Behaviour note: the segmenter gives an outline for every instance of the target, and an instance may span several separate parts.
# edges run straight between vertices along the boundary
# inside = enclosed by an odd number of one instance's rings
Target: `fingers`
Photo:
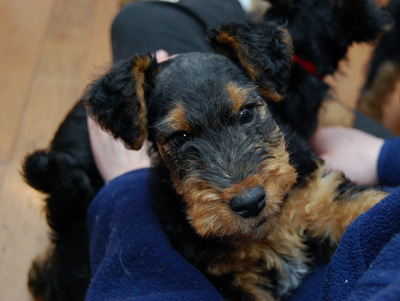
[[[334,145],[336,140],[341,138],[340,137],[340,133],[341,129],[338,127],[334,127],[330,128],[319,128],[309,140],[309,144],[316,154],[320,156],[323,156],[323,154],[331,149],[332,144]]]
[[[155,56],[158,63],[160,63],[169,59],[169,55],[167,51],[161,49],[161,50],[156,51]]]
[[[167,60],[175,57],[179,55],[180,54],[169,55],[168,52],[162,49],[158,50],[157,50],[155,54],[155,57],[158,63],[161,63]]]
[[[318,129],[309,142],[315,153],[334,169],[344,172],[346,176],[358,184],[363,185],[371,185],[376,184],[378,180],[377,175],[377,164],[379,156],[384,140],[353,128],[332,127]]]
[[[109,133],[105,132],[99,127],[95,121],[88,117],[87,119],[90,142],[93,155],[98,169],[105,182],[108,182],[121,175],[130,171],[143,168],[147,168],[151,166],[151,161],[146,151],[147,147],[146,142],[140,151],[134,151],[126,149],[121,141],[114,139]]]

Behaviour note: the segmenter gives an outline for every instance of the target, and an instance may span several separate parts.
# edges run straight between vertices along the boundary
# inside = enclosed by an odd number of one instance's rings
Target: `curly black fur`
[[[290,77],[290,69],[287,67],[292,65],[292,59],[293,51],[291,43],[281,43],[285,40],[292,40],[286,30],[286,24],[281,22],[269,20],[266,24],[258,24],[250,22],[240,24],[240,26],[230,24],[222,26],[220,29],[211,29],[208,33],[208,37],[215,52],[225,55],[240,66],[249,66],[259,72],[255,81],[258,85],[265,88],[269,91],[283,95],[286,93],[287,83]],[[244,45],[251,45],[251,47],[241,47],[235,50],[234,45],[230,44],[232,38],[234,40],[243,39]],[[220,30],[229,35],[230,41],[218,41]],[[256,52],[260,57],[253,57]],[[258,39],[261,35],[264,39]],[[250,77],[250,70],[247,70]]]
[[[28,156],[23,165],[23,175],[28,184],[37,189],[48,194],[46,201],[46,213],[47,221],[51,229],[51,239],[55,247],[46,264],[36,263],[32,266],[44,279],[35,294],[45,296],[47,300],[82,300],[90,281],[91,277],[89,262],[88,241],[88,235],[86,229],[86,213],[91,200],[103,184],[103,181],[97,170],[91,151],[86,122],[86,110],[80,102],[72,110],[59,128],[48,150],[40,150]],[[30,278],[30,286],[36,285]],[[40,270],[44,265],[44,271]]]
[[[389,14],[385,11],[378,8],[373,0],[270,0],[272,7],[265,15],[269,18],[282,18],[288,20],[288,28],[293,40],[295,53],[303,59],[315,64],[317,70],[318,78],[311,74],[298,65],[294,64],[285,100],[272,106],[280,116],[285,123],[289,123],[303,136],[307,138],[313,133],[317,125],[316,120],[305,122],[303,116],[315,116],[318,112],[322,101],[328,97],[329,86],[320,79],[327,75],[332,74],[337,70],[339,61],[344,59],[349,46],[356,42],[373,42],[391,21]]]

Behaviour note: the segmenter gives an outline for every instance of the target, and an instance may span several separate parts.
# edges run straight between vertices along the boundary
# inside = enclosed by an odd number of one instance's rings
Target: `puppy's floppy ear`
[[[256,85],[258,85],[262,94],[268,99],[274,101],[279,101],[284,98],[291,70],[293,53],[292,39],[284,25],[273,20],[269,20],[262,23],[257,23],[249,21],[238,23],[227,24],[215,29],[211,29],[208,33],[208,37],[215,52],[225,55],[244,69]]]
[[[101,77],[89,86],[84,94],[83,101],[87,108],[89,115],[98,122],[101,127],[110,133],[116,138],[121,138],[127,148],[138,150],[142,147],[143,141],[148,137],[147,120],[147,111],[146,96],[152,85],[152,80],[158,71],[158,66],[156,60],[150,55],[144,56],[136,56],[129,60],[117,63],[108,73]]]

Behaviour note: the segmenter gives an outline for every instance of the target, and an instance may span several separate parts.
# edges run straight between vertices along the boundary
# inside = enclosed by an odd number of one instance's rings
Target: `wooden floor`
[[[20,174],[20,163],[24,156],[33,149],[46,147],[63,117],[79,97],[83,89],[96,72],[96,68],[103,67],[111,62],[111,53],[109,35],[111,22],[118,10],[118,0],[0,0],[0,99],[1,103],[0,118],[0,212],[0,300],[31,300],[26,287],[27,272],[32,258],[47,245],[47,232],[41,207],[41,196],[26,185],[22,180]]]
[[[20,163],[25,155],[35,149],[46,147],[57,127],[67,112],[79,97],[85,86],[101,67],[111,63],[109,34],[111,22],[118,10],[118,0],[0,0],[0,56],[2,60],[0,72],[1,109],[0,114],[0,160],[0,300],[30,300],[26,287],[27,271],[31,261],[47,244],[47,229],[41,209],[41,196],[22,182],[20,174]],[[367,46],[353,47],[349,63],[343,63],[343,68],[349,76],[340,75],[330,80],[336,83],[340,97],[353,106],[363,79],[363,69],[371,48]]]

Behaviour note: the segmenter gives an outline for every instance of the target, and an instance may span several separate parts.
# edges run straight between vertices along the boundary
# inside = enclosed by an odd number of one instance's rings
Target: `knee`
[[[123,7],[116,16],[112,24],[111,31],[112,37],[117,36],[126,31],[130,28],[136,23],[140,22],[141,16],[146,16],[150,6],[148,2],[134,2],[130,4]]]

